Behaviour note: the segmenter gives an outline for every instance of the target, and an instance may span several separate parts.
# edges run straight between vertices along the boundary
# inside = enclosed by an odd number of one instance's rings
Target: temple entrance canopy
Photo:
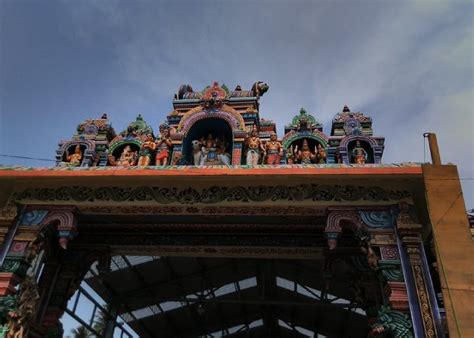
[[[3,270],[0,275],[0,295],[4,311],[0,311],[0,328],[11,333],[26,332],[29,337],[59,337],[65,334],[60,320],[66,312],[96,336],[110,338],[122,319],[141,337],[299,337],[320,335],[330,337],[434,337],[443,335],[437,274],[432,268],[436,256],[428,252],[432,238],[425,191],[423,166],[412,163],[379,165],[384,147],[384,137],[373,136],[371,118],[346,106],[333,118],[330,136],[326,135],[316,118],[302,109],[285,128],[285,135],[279,140],[274,122],[260,118],[260,99],[269,86],[258,80],[248,91],[238,86],[232,91],[216,82],[201,91],[194,91],[190,85],[181,86],[173,101],[173,110],[155,133],[141,115],[117,136],[113,130],[107,116],[83,122],[71,141],[61,142],[57,154],[58,166],[54,168],[27,170],[15,167],[0,170],[0,200],[5,206],[0,214]],[[82,320],[75,310],[74,296],[83,280],[107,303],[104,328],[99,328]]]

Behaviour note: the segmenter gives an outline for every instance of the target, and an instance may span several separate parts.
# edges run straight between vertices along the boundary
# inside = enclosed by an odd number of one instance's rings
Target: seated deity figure
[[[352,156],[355,164],[365,164],[367,159],[367,153],[362,147],[359,140],[358,142],[357,140],[356,145],[352,152]]]
[[[270,141],[266,142],[265,147],[266,160],[266,164],[272,165],[279,164],[280,164],[281,156],[283,155],[283,151],[281,143],[277,141],[277,135],[275,132],[271,132],[270,137]]]
[[[141,166],[149,166],[151,162],[153,155],[153,154],[156,149],[156,144],[152,135],[147,133],[146,140],[142,145],[139,154],[139,158],[138,165]]]
[[[227,147],[227,143],[223,140],[217,142],[218,149],[217,150],[217,156],[220,162],[225,165],[230,165],[231,161],[231,157],[229,153],[226,151]]]
[[[130,145],[126,145],[123,150],[118,160],[112,155],[109,155],[109,161],[111,165],[116,166],[135,166],[137,163],[137,151],[133,151]]]
[[[258,132],[256,126],[254,125],[250,138],[249,136],[246,141],[247,149],[246,161],[247,165],[251,165],[253,166],[258,165],[258,164],[260,157],[260,151],[265,152],[265,150],[261,141],[258,135]]]
[[[202,142],[201,155],[201,165],[216,165],[220,164],[219,161],[217,151],[217,142],[215,138],[214,138],[212,134],[209,134],[207,138],[207,139]]]
[[[298,163],[306,164],[309,164],[313,162],[316,158],[316,154],[313,154],[310,149],[308,143],[306,139],[304,139],[303,142],[302,149],[298,151],[298,146],[295,147],[296,159],[297,157]]]
[[[168,160],[170,156],[170,152],[172,145],[170,134],[170,127],[165,123],[159,126],[160,135],[156,143],[157,153],[155,159],[157,166],[163,166],[168,164]]]
[[[326,163],[326,159],[327,157],[326,150],[321,146],[323,145],[319,144],[318,145],[316,149],[316,153],[317,163],[324,164],[322,163]]]
[[[73,154],[67,156],[67,162],[66,164],[70,166],[80,166],[80,165],[82,161],[83,155],[79,145],[76,145],[74,152]]]

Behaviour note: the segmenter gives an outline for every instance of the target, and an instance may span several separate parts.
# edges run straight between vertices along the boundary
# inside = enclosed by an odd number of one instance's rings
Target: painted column
[[[414,219],[413,212],[408,204],[402,203],[400,206],[396,222],[397,236],[403,270],[407,280],[407,288],[410,301],[410,306],[412,319],[416,335],[420,337],[444,337],[444,332],[434,290],[425,255],[421,233],[422,225],[417,223]]]

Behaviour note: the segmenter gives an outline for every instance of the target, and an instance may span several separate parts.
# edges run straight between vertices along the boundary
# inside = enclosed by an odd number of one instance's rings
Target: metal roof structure
[[[368,324],[365,312],[354,302],[349,280],[343,278],[347,272],[341,266],[340,281],[331,282],[330,293],[321,273],[321,261],[310,260],[258,259],[180,257],[113,256],[110,273],[100,275],[95,265],[86,276],[85,281],[104,299],[122,304],[119,311],[120,317],[142,337],[313,337],[343,337],[357,337],[367,335]]]

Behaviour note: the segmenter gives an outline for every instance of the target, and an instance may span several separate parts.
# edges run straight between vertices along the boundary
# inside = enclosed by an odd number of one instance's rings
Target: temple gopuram
[[[159,126],[150,125],[141,114],[127,126],[115,130],[107,113],[80,123],[71,139],[59,142],[55,168],[0,167],[0,337],[72,337],[62,324],[67,316],[79,325],[74,337],[452,337],[474,337],[474,274],[471,260],[474,250],[456,165],[442,165],[435,134],[428,133],[433,163],[383,164],[384,138],[375,133],[371,117],[345,106],[332,119],[330,132],[316,116],[304,109],[288,115],[283,137],[278,138],[276,124],[262,115],[260,104],[270,86],[258,80],[248,91],[237,85],[233,91],[216,82],[200,91],[183,84],[174,96],[173,109]]]

